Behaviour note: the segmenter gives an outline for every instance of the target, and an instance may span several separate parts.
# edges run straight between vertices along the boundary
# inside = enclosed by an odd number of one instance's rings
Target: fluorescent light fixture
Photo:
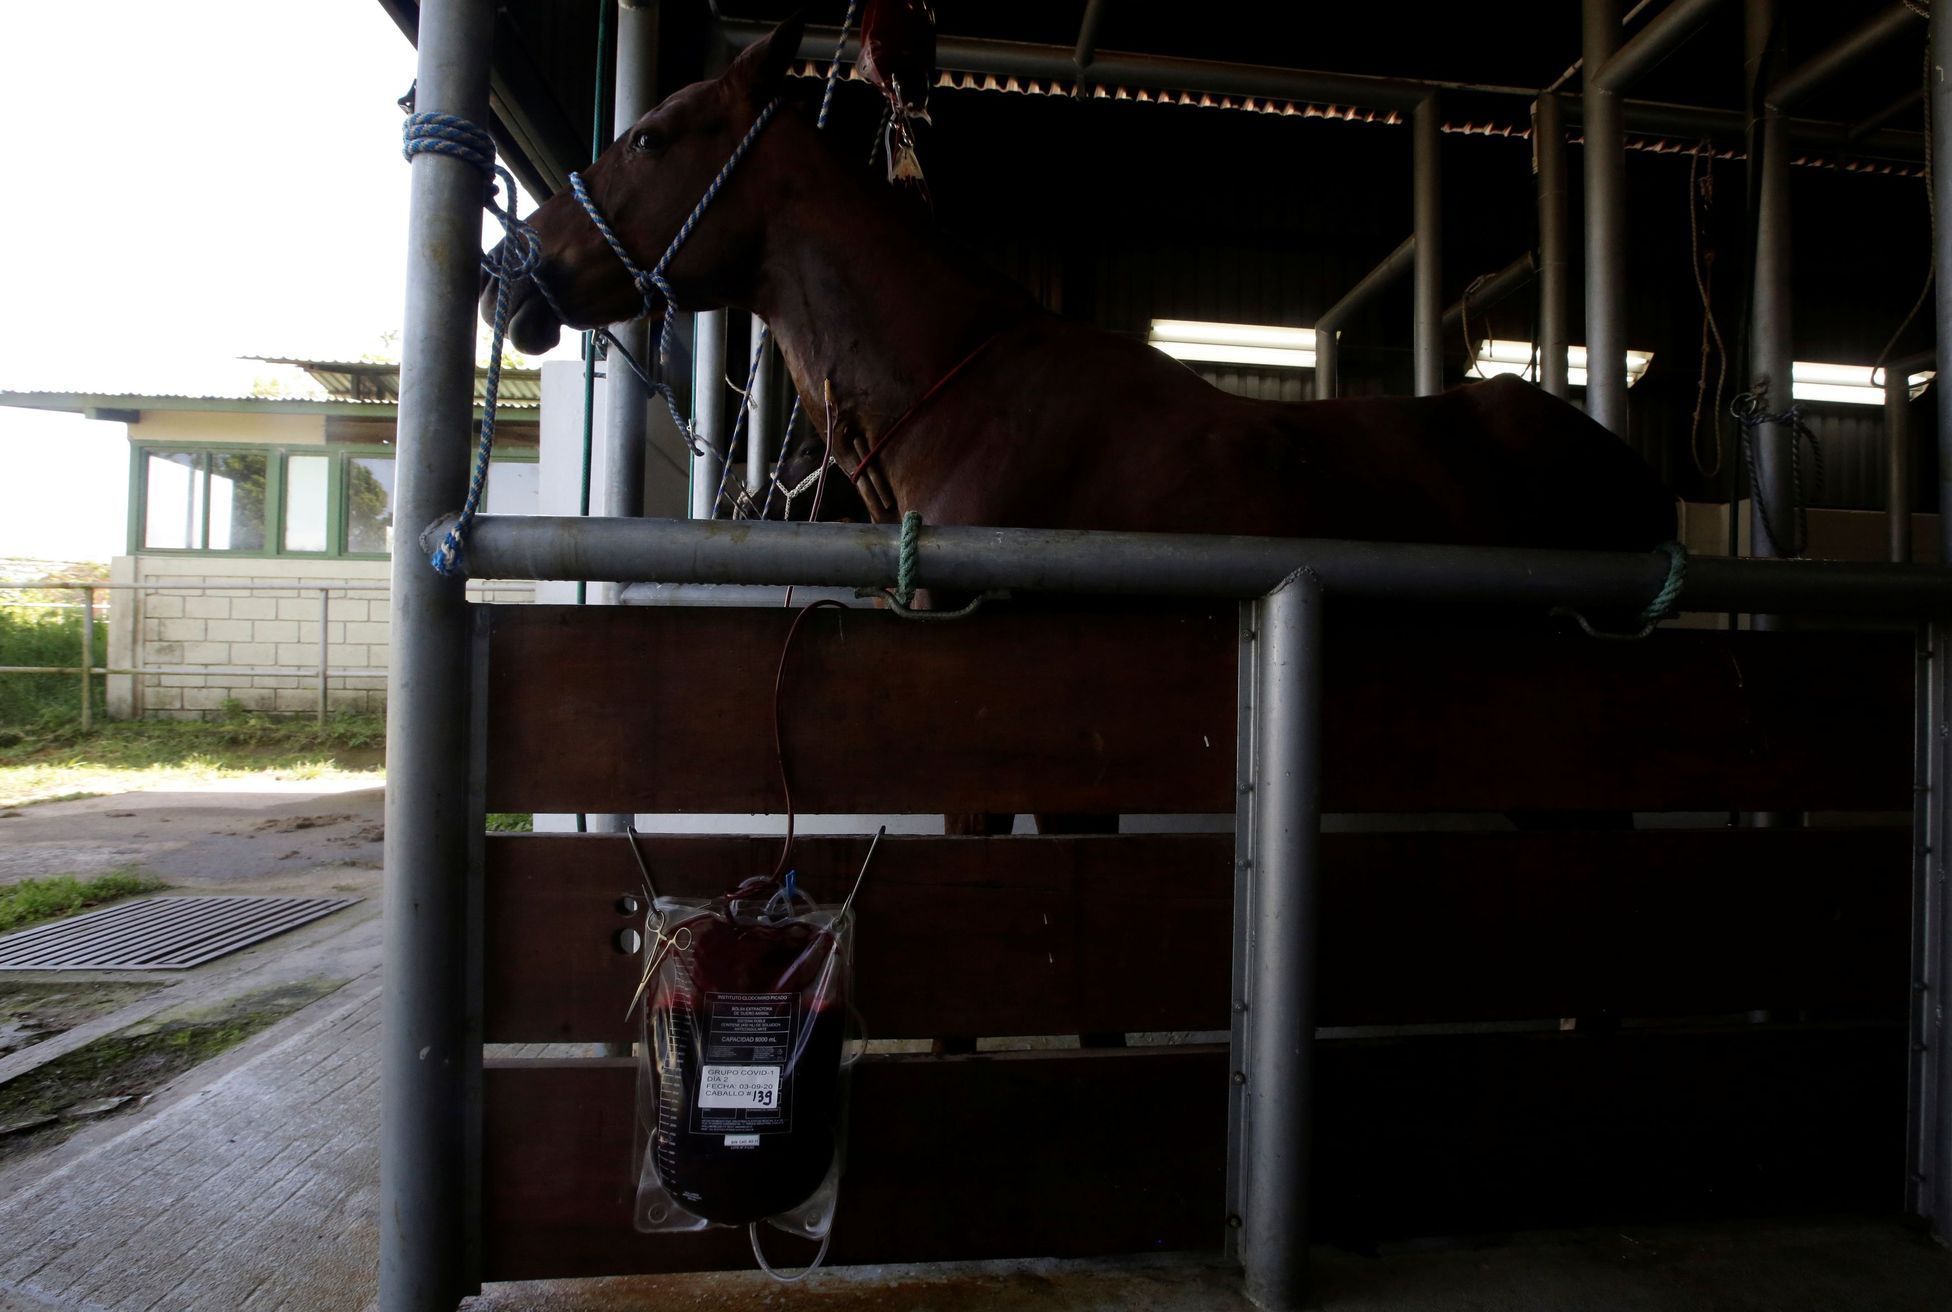
[[[1884,403],[1884,370],[1861,365],[1846,365],[1816,362],[1794,361],[1792,365],[1792,392],[1795,400],[1849,404],[1880,405]],[[1910,394],[1914,396],[1935,376],[1933,370],[1911,374],[1907,380]]]
[[[1210,363],[1227,363],[1263,367],[1309,368],[1315,367],[1314,330],[1264,325],[1175,320],[1153,320],[1148,338],[1152,345],[1176,359]]]
[[[1517,374],[1529,381],[1537,382],[1533,343],[1525,341],[1488,339],[1481,343],[1471,369],[1466,376],[1481,379],[1508,374]],[[1585,346],[1569,345],[1567,349],[1569,386],[1584,388],[1587,383],[1587,352]],[[1644,375],[1651,362],[1652,352],[1629,350],[1626,354],[1627,385],[1631,387]]]

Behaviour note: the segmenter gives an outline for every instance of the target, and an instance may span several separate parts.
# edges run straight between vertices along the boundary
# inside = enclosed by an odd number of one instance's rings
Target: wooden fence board
[[[1326,835],[1321,974],[1323,1024],[1365,1025],[1574,1016],[1647,1016],[1820,1009],[1903,1016],[1910,873],[1908,830],[1890,829],[1341,834]],[[892,838],[884,841],[858,903],[857,1002],[876,1038],[1224,1029],[1228,1022],[1232,889],[1232,839],[1219,834],[1038,838]],[[614,934],[641,921],[616,909],[640,879],[623,837],[596,835],[503,835],[487,842],[485,1035],[499,1042],[627,1041],[635,1035],[624,1014],[637,982],[636,959],[611,949]],[[663,893],[705,897],[772,866],[777,840],[737,837],[643,837],[643,850]],[[802,838],[795,866],[814,895],[838,901],[858,870],[867,839]]]
[[[1337,626],[1332,615],[1327,669],[1325,806],[1342,811],[1577,809],[1897,810],[1909,807],[1912,651],[1904,634],[1666,632],[1645,643],[1609,643],[1531,632]],[[1225,606],[1063,614],[999,611],[949,625],[913,624],[867,610],[809,616],[786,669],[785,738],[800,810],[812,812],[1211,812],[1233,807],[1236,616]],[[487,799],[490,810],[740,812],[780,810],[769,699],[790,612],[717,608],[497,607],[492,618]]]
[[[1563,1034],[1323,1043],[1319,1046],[1315,1210],[1318,1237],[1355,1244],[1402,1235],[1496,1231],[1513,1227],[1890,1207],[1903,1171],[1903,1030],[1752,1027],[1739,1031],[1625,1033],[1598,1040]],[[869,1060],[856,1073],[849,1162],[830,1260],[836,1264],[1218,1248],[1222,1232],[1226,1054],[1212,1049]],[[484,1279],[505,1280],[750,1266],[743,1233],[641,1236],[630,1227],[633,1070],[629,1062],[493,1063],[484,1074]],[[777,1237],[772,1250],[782,1264],[803,1259],[802,1246]]]

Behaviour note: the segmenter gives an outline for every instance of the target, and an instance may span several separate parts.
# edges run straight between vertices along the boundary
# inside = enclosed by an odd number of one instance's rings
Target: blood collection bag
[[[842,1163],[845,1114],[844,1050],[851,948],[848,908],[819,907],[798,890],[790,872],[784,881],[758,877],[708,902],[657,898],[645,935],[646,966],[639,1052],[637,1228],[650,1233],[769,1222],[791,1233],[824,1240],[830,1226]]]

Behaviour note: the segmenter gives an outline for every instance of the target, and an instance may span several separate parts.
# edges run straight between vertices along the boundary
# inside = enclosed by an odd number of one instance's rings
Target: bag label
[[[708,1109],[741,1108],[774,1108],[778,1103],[781,1068],[777,1066],[741,1066],[707,1065],[702,1068],[698,1102],[700,1107]]]
[[[791,1130],[792,1066],[800,1022],[798,992],[764,993],[707,992],[698,1016],[701,1065],[697,1095],[693,1107],[693,1131],[731,1137]]]

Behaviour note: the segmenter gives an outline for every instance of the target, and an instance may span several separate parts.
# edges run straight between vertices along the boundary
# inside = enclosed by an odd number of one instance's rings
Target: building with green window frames
[[[322,656],[329,707],[373,711],[383,706],[388,646],[388,561],[395,539],[393,508],[398,366],[383,363],[266,359],[264,363],[301,369],[313,382],[306,395],[193,395],[0,391],[0,405],[77,413],[126,425],[130,449],[127,549],[111,562],[110,582],[132,586],[110,592],[110,669],[108,695],[110,715],[120,718],[218,718],[232,708],[315,713]],[[537,512],[539,370],[504,368],[486,506],[497,514]],[[526,599],[528,584],[495,590],[505,600]],[[454,440],[472,445],[473,432],[458,432]],[[477,406],[486,377],[477,375]]]

